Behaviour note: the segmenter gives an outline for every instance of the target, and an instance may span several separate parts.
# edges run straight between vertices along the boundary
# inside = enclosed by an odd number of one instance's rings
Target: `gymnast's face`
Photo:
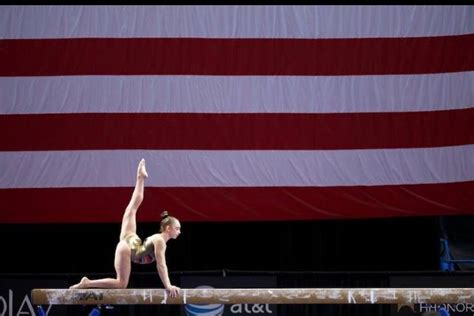
[[[175,239],[181,234],[181,226],[179,221],[177,220],[170,224],[172,225],[167,226],[167,230],[170,237],[170,238]]]

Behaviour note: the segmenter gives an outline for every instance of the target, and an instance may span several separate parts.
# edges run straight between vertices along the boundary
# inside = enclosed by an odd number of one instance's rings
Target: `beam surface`
[[[286,289],[260,288],[258,289],[180,289],[180,295],[174,298],[169,297],[164,289],[32,289],[32,300],[33,304],[74,305],[79,304],[94,305],[101,304],[121,305],[175,304],[319,304],[387,304],[410,305],[424,303],[438,304],[447,303],[474,303],[474,288],[290,288]]]

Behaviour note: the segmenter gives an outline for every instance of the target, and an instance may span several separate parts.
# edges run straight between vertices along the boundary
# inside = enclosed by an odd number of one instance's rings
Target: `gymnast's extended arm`
[[[155,254],[158,273],[162,281],[164,286],[169,292],[171,297],[176,297],[177,293],[178,295],[179,288],[171,284],[168,273],[168,268],[167,268],[165,256],[166,244],[164,240],[158,237],[155,242]]]

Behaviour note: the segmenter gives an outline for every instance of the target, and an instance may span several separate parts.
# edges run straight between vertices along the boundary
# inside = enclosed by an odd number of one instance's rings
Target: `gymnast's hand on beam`
[[[180,288],[176,286],[171,285],[165,289],[169,292],[170,297],[176,297],[179,293]]]

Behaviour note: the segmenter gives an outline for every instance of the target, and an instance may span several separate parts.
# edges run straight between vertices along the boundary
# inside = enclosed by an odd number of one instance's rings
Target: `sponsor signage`
[[[66,288],[68,287],[65,280],[47,280],[43,279],[27,278],[23,276],[22,278],[0,278],[0,316],[5,316],[28,315],[33,316],[52,315],[68,315],[66,306],[56,305],[47,305],[41,306],[42,312],[38,311],[38,306],[33,305],[31,299],[31,290],[34,288]]]
[[[181,288],[263,288],[276,288],[276,277],[272,277],[260,276],[262,277],[246,276],[216,277],[192,276],[181,276]],[[277,306],[273,304],[185,304],[181,310],[181,315],[188,316],[200,316],[253,315],[257,316],[264,315],[277,315]]]

